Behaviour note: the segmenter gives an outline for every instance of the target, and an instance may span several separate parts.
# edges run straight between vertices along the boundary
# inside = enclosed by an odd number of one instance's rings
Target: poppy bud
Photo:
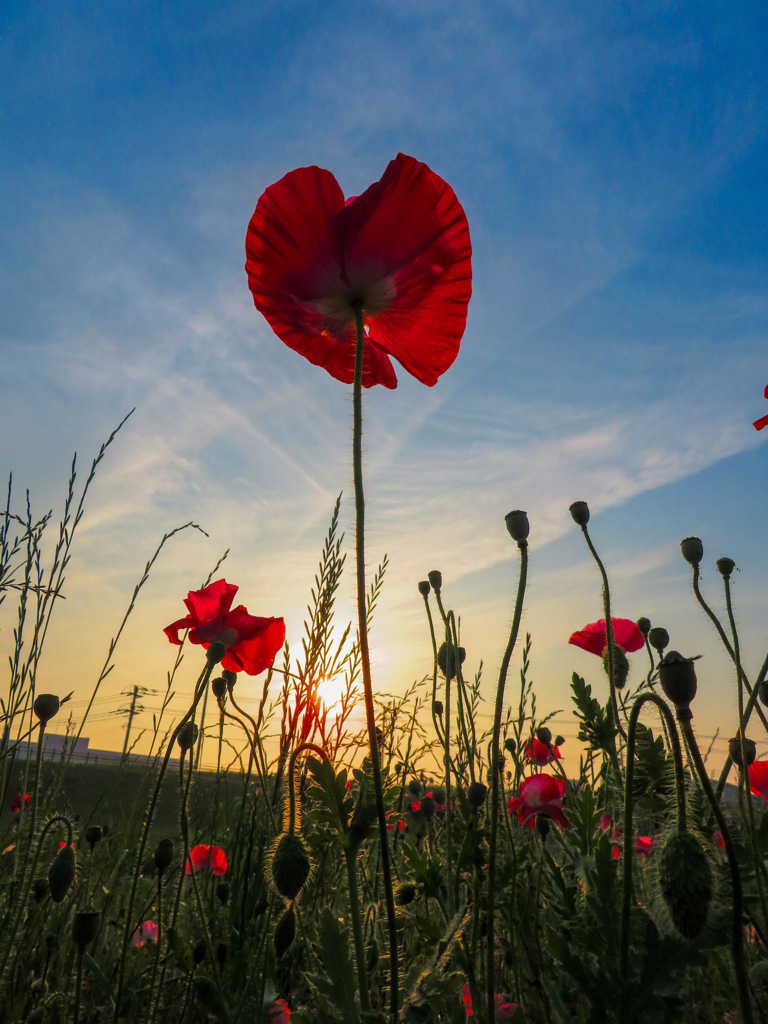
[[[94,825],[87,828],[85,832],[85,839],[89,843],[92,852],[97,843],[104,837],[104,831],[100,826]]]
[[[728,579],[731,575],[735,567],[735,562],[730,558],[724,557],[716,560],[716,567],[723,577],[724,579]]]
[[[764,680],[759,687],[758,695],[761,702],[766,706],[768,706],[768,680]]]
[[[75,877],[76,869],[75,851],[68,843],[60,849],[48,872],[48,880],[50,895],[54,902],[59,903],[64,899]]]
[[[201,939],[195,943],[192,949],[192,961],[194,966],[197,966],[205,960],[207,950],[205,940]]]
[[[698,566],[702,559],[703,555],[703,545],[701,540],[696,537],[689,537],[681,541],[681,551],[684,558],[691,566]]]
[[[674,924],[679,933],[688,939],[693,939],[700,933],[706,922],[712,891],[712,874],[708,859],[698,840],[691,833],[676,831],[668,837],[658,859],[659,879],[662,893]]]
[[[444,707],[443,702],[439,700],[435,700],[433,703],[433,713],[438,717],[442,717],[444,711]]]
[[[403,906],[410,904],[415,899],[416,893],[416,889],[414,885],[406,882],[405,884],[401,884],[396,894],[395,901],[398,905]]]
[[[540,742],[546,745],[550,745],[552,740],[552,734],[550,728],[543,726],[536,729],[536,736]]]
[[[436,803],[434,798],[424,796],[420,802],[420,808],[426,819],[431,819],[434,815],[436,808]]]
[[[646,617],[642,617],[637,620],[637,626],[641,634],[647,639],[651,626],[651,621]]]
[[[504,742],[504,747],[509,753],[514,755],[516,752],[516,744],[514,739],[510,738],[506,738]]]
[[[557,735],[554,741],[554,745],[559,748],[561,746],[566,742],[565,738],[561,735]]]
[[[214,695],[218,700],[224,697],[227,691],[227,683],[223,676],[220,676],[213,679],[211,683],[211,688]]]
[[[688,707],[695,696],[697,691],[697,680],[693,660],[684,657],[676,651],[669,651],[661,660],[658,667],[660,683],[667,698],[677,707]]]
[[[230,892],[230,885],[226,882],[221,882],[216,887],[216,895],[220,902],[224,905],[228,903]]]
[[[662,627],[654,627],[649,631],[648,640],[650,644],[660,655],[669,643],[669,635],[666,629]]]
[[[221,675],[225,682],[229,691],[231,692],[237,680],[237,674],[231,670],[223,669]]]
[[[101,927],[101,914],[91,907],[87,909],[75,911],[72,924],[72,940],[79,950],[84,951],[86,946],[96,939]]]
[[[445,790],[441,787],[434,787],[431,792],[432,794],[432,798],[439,804],[445,804]]]
[[[480,810],[486,799],[488,790],[485,784],[478,782],[474,782],[469,785],[467,792],[468,801],[471,808],[475,811]]]
[[[508,513],[505,517],[505,521],[507,529],[512,539],[522,546],[526,544],[530,529],[527,513],[521,510],[516,510]]]
[[[41,694],[36,697],[33,705],[33,709],[35,714],[42,724],[44,725],[56,715],[60,706],[60,702],[58,696],[51,694]]]
[[[729,754],[731,759],[738,768],[742,770],[741,742],[739,736],[729,739]],[[752,740],[744,737],[743,742],[747,763],[747,767],[754,763],[756,756],[756,743]]]
[[[32,884],[32,891],[33,899],[39,904],[49,892],[49,884],[47,878],[36,878]]]
[[[570,513],[573,520],[576,524],[583,528],[588,524],[590,517],[590,513],[588,505],[586,501],[580,500],[571,504],[569,508]]]
[[[442,582],[442,575],[440,571],[436,570],[433,570],[428,573],[428,581],[438,596],[441,590]]]
[[[156,848],[153,857],[155,866],[160,876],[169,867],[172,861],[174,851],[172,841],[168,838],[163,838]]]
[[[458,665],[463,664],[466,657],[466,650],[462,647],[458,647],[458,664],[456,657],[456,649],[454,646],[444,642],[438,650],[437,659],[438,666],[446,679],[452,679],[456,677],[457,673]]]
[[[412,779],[408,784],[408,788],[409,792],[415,796],[418,796],[421,792],[421,785],[420,781],[416,779]]]
[[[617,689],[621,689],[625,685],[629,672],[629,662],[625,653],[618,645],[613,644],[613,668],[614,684]],[[603,655],[603,662],[606,675],[608,675],[610,666],[608,646]]]
[[[279,959],[285,954],[294,941],[296,930],[296,920],[294,911],[291,905],[281,917],[276,926],[273,939],[274,949],[276,958]]]
[[[271,860],[271,868],[272,880],[276,889],[284,899],[289,900],[295,899],[308,878],[311,868],[311,861],[305,845],[300,837],[292,833],[284,833],[277,842]]]
[[[198,727],[195,723],[187,722],[181,729],[177,737],[177,742],[182,752],[185,752],[192,748],[196,742],[198,737]]]
[[[424,598],[428,597],[431,589],[430,584],[428,580],[423,580],[418,583],[418,588],[419,592]]]

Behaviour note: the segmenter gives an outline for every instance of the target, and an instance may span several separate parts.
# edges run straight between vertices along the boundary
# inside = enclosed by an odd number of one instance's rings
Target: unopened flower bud
[[[406,906],[412,902],[416,896],[416,888],[413,884],[405,883],[400,885],[395,897],[395,902],[401,906]]]
[[[160,875],[169,867],[172,861],[174,849],[172,841],[168,838],[164,838],[159,843],[154,852],[153,858],[156,869]]]
[[[274,886],[283,898],[289,901],[295,899],[308,878],[311,868],[311,861],[307,850],[302,839],[294,833],[283,833],[275,847],[271,862],[271,873]]]
[[[213,679],[211,683],[211,688],[213,693],[217,700],[221,700],[227,693],[227,683],[223,676],[220,676]]]
[[[590,517],[590,513],[588,505],[586,501],[580,500],[571,504],[569,508],[570,513],[573,520],[576,524],[583,528],[588,524]]]
[[[739,769],[743,768],[742,762],[741,743],[739,736],[729,739],[729,754],[732,761],[736,764]],[[753,764],[756,758],[756,743],[752,740],[745,737],[743,739],[744,750],[748,767]]]
[[[735,562],[730,558],[724,557],[716,560],[716,565],[719,572],[720,572],[724,579],[728,579],[735,568]]]
[[[101,826],[93,825],[87,828],[85,832],[85,838],[89,845],[92,851],[97,843],[104,837],[104,831]]]
[[[47,724],[58,712],[60,706],[60,702],[58,696],[51,694],[41,694],[36,697],[33,706],[34,713],[43,725]]]
[[[554,743],[555,747],[559,747],[563,745],[566,741],[564,736],[558,734],[555,738]]]
[[[431,791],[433,799],[439,804],[444,804],[446,796],[444,788],[440,787],[434,787]]]
[[[457,674],[458,666],[464,663],[466,656],[466,650],[462,647],[458,647],[458,664],[456,657],[456,649],[454,646],[444,642],[438,650],[437,659],[438,666],[446,679],[454,679]]]
[[[697,537],[689,537],[681,541],[681,551],[684,558],[691,566],[698,566],[702,559],[703,555],[703,545],[701,540]]]
[[[442,717],[444,710],[443,702],[439,700],[435,700],[433,703],[433,713],[438,717]]]
[[[676,830],[669,835],[659,857],[658,868],[660,887],[674,925],[681,935],[690,940],[699,935],[706,922],[713,889],[711,868],[707,857],[699,842],[690,832]]]
[[[546,745],[551,744],[552,738],[551,730],[545,726],[541,726],[536,731],[536,736],[540,742]]]
[[[64,899],[75,877],[76,871],[76,865],[75,852],[72,846],[67,843],[59,851],[51,865],[48,874],[49,891],[53,901],[59,903]]]
[[[648,640],[650,644],[660,655],[669,643],[669,635],[666,629],[662,627],[654,627],[649,631]]]
[[[428,580],[423,580],[418,583],[418,589],[420,593],[424,598],[428,597],[431,589],[430,584]]]
[[[411,794],[418,797],[421,792],[421,782],[417,779],[412,779],[408,784],[408,789]]]
[[[516,744],[514,739],[510,738],[506,738],[504,742],[504,748],[510,753],[514,755],[516,752]]]
[[[507,529],[512,539],[522,546],[526,545],[530,528],[527,513],[521,510],[515,510],[508,513],[505,517],[505,521]]]
[[[436,809],[436,803],[433,797],[424,796],[420,802],[420,809],[426,819],[430,819],[433,817]]]
[[[285,954],[292,944],[294,940],[296,932],[296,921],[295,914],[292,904],[281,917],[276,926],[273,939],[275,955],[278,960]]]
[[[230,694],[237,680],[237,673],[227,669],[222,669],[221,675],[225,682]]]
[[[467,792],[468,801],[472,810],[477,811],[482,807],[486,799],[488,790],[485,784],[478,782],[474,782],[469,785]]]
[[[693,660],[685,657],[673,650],[668,652],[661,660],[658,667],[660,683],[666,696],[678,708],[687,708],[697,693],[697,679]]]
[[[197,740],[199,731],[196,724],[188,722],[181,729],[177,737],[177,742],[182,751],[185,752],[194,746]]]
[[[629,662],[625,653],[618,645],[613,644],[613,676],[614,684],[617,689],[621,689],[625,685],[629,672]],[[603,662],[606,675],[608,675],[610,670],[609,651],[607,645],[603,655]]]
[[[647,639],[649,632],[651,628],[651,624],[650,620],[646,617],[642,617],[637,620],[637,626],[641,634]]]
[[[438,570],[433,570],[428,573],[428,581],[435,592],[439,595],[442,587],[442,573]]]
[[[82,951],[98,936],[101,926],[101,913],[90,907],[85,910],[78,910],[74,913],[71,932],[73,943]]]

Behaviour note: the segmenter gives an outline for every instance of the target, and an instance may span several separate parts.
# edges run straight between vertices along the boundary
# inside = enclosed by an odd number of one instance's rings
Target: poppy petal
[[[755,429],[759,431],[768,425],[768,414],[755,421],[753,425]]]
[[[195,622],[198,625],[227,614],[231,608],[235,595],[239,589],[236,585],[228,584],[223,578],[197,591],[190,592],[184,602]]]
[[[179,638],[179,632],[194,627],[195,623],[192,617],[189,615],[184,618],[179,620],[164,628],[164,632],[171,643],[181,646],[183,641]]]
[[[572,645],[579,647],[581,649],[601,657],[606,647],[606,638],[605,621],[600,619],[600,622],[587,625],[585,628],[572,634],[568,642]]]
[[[620,619],[611,617],[614,638],[614,642],[624,651],[630,653],[641,649],[645,644],[645,638],[634,621],[626,619]]]

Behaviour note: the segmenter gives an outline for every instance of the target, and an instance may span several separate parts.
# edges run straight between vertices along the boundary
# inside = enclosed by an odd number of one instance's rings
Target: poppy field
[[[400,153],[364,194],[346,199],[331,173],[316,167],[295,169],[263,193],[247,228],[245,269],[254,304],[282,342],[353,390],[354,566],[358,619],[339,630],[334,602],[347,565],[337,501],[312,583],[300,653],[288,648],[280,608],[247,606],[248,581],[231,582],[217,569],[206,579],[191,579],[187,595],[168,595],[168,618],[157,624],[176,659],[167,684],[187,693],[185,714],[156,718],[148,761],[135,780],[135,799],[119,817],[100,801],[87,816],[73,814],[65,782],[72,744],[52,771],[42,758],[47,729],[67,711],[72,694],[48,692],[38,666],[91,480],[116,433],[101,447],[77,505],[72,480],[58,537],[43,563],[50,520],[16,514],[10,489],[0,528],[0,599],[8,623],[16,616],[9,685],[3,696],[0,748],[0,1024],[219,1022],[227,1024],[460,1024],[465,1020],[557,1023],[765,1022],[768,1011],[768,759],[758,759],[754,735],[768,729],[768,654],[756,673],[744,664],[732,591],[733,560],[717,559],[718,593],[705,595],[699,584],[704,545],[694,536],[680,543],[705,629],[715,629],[729,658],[738,706],[725,763],[715,766],[696,736],[696,659],[674,649],[674,625],[621,618],[612,611],[610,577],[586,500],[574,501],[569,514],[593,560],[605,612],[598,622],[569,624],[570,644],[595,656],[589,678],[574,674],[562,697],[578,720],[578,750],[549,729],[554,712],[539,707],[529,672],[533,638],[521,630],[535,526],[521,509],[502,514],[518,572],[506,648],[493,684],[467,674],[451,579],[434,568],[413,584],[414,615],[422,615],[429,676],[396,698],[382,695],[371,673],[368,641],[387,567],[366,573],[362,425],[364,388],[398,386],[392,359],[424,385],[435,386],[458,354],[471,294],[471,242],[466,216],[452,188],[426,165]],[[204,800],[193,800],[202,778],[197,760],[202,727],[217,753],[217,772]],[[178,819],[171,828],[156,812],[170,786],[177,792]],[[253,714],[241,702],[242,678],[255,679],[261,695]],[[115,654],[119,631],[85,713],[74,725],[79,735]],[[339,703],[324,704],[318,683],[331,678],[341,682]],[[163,540],[131,597],[129,616],[170,533]],[[237,740],[237,759],[225,757],[224,730]],[[491,729],[479,730],[479,710],[492,710]]]

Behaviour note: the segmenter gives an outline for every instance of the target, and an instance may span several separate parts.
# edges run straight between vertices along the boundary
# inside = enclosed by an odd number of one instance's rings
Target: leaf
[[[312,981],[316,988],[327,997],[340,1014],[339,1024],[359,1024],[359,1011],[356,998],[355,973],[350,953],[346,929],[340,923],[328,907],[324,907],[321,913],[318,934],[320,944],[319,955],[327,977],[313,976]]]
[[[111,992],[111,988],[107,980],[100,969],[89,954],[86,951],[83,955],[83,960],[85,964],[91,972],[93,976],[102,998],[107,999],[112,1005]]]

